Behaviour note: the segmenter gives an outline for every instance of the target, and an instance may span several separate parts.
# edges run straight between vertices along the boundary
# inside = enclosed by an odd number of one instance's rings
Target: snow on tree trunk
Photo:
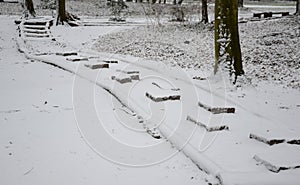
[[[238,27],[238,0],[215,0],[215,58],[216,60],[214,70],[215,75],[219,69],[219,68],[224,69],[229,71],[230,76],[234,84],[238,76],[244,74],[242,63],[241,51],[240,47]]]
[[[207,0],[202,0],[202,22],[207,23],[208,23],[208,17],[207,4]]]
[[[25,0],[25,6],[29,13],[30,13],[34,18],[36,14],[34,8],[33,1],[31,0]]]

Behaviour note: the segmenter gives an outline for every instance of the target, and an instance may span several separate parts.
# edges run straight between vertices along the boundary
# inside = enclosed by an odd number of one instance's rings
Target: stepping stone
[[[229,107],[225,108],[219,107],[212,107],[204,104],[200,102],[198,102],[198,105],[208,111],[213,113],[213,114],[228,113],[235,113],[235,108]]]
[[[167,90],[178,91],[181,89],[179,88],[172,88],[170,89],[164,88],[155,82],[152,82],[152,86],[153,85],[163,90]]]
[[[290,170],[298,168],[300,168],[300,151],[298,146],[288,145],[279,145],[275,146],[269,147],[267,151],[257,154],[253,156],[253,159],[261,165],[263,165],[269,170],[275,173],[277,173],[281,171],[282,170]]]
[[[84,61],[88,61],[88,58],[81,57],[75,56],[71,56],[65,59],[72,62]]]
[[[227,125],[213,126],[209,126],[206,124],[202,123],[198,121],[197,121],[189,116],[187,116],[187,120],[192,122],[199,126],[204,128],[205,129],[207,130],[205,131],[211,132],[216,131],[229,130],[229,127]]]
[[[119,72],[127,74],[139,74],[139,71],[129,71],[117,69],[116,71]]]
[[[84,64],[85,66],[91,69],[96,69],[105,68],[109,68],[109,64],[105,63],[95,63],[93,64]]]
[[[180,100],[181,97],[178,91],[169,90],[169,89],[152,88],[151,91],[152,92],[146,92],[145,96],[149,98],[150,99],[155,102],[159,102],[171,100]]]
[[[117,64],[119,62],[116,60],[103,60],[103,62],[108,63],[112,63]]]
[[[259,134],[261,135],[250,133],[249,137],[250,139],[254,139],[260,142],[267,144],[271,146],[276,144],[285,143],[291,144],[298,145],[300,144],[300,139],[296,139],[291,137],[290,135],[289,137],[287,133],[285,137],[277,135],[277,136],[273,133],[272,132],[270,133],[261,134],[263,133]]]
[[[63,56],[71,56],[78,55],[77,52],[75,52],[69,51],[71,52],[65,51],[67,52],[57,52],[56,55]]]
[[[120,77],[112,76],[111,78],[112,80],[116,80],[118,82],[122,84],[127,83],[133,82],[132,81],[132,80],[130,76],[128,77]]]
[[[207,78],[200,77],[198,76],[194,76],[193,79],[198,80],[207,80]]]
[[[129,83],[133,81],[134,80],[140,80],[139,75],[140,74],[127,75],[129,74],[120,74],[117,76],[112,76],[111,79],[114,80],[115,80],[122,84],[127,83]]]

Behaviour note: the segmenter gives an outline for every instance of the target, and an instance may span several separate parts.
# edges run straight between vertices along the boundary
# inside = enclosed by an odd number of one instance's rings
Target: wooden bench
[[[289,12],[264,12],[260,13],[253,13],[253,17],[261,18],[263,14],[263,18],[266,18],[271,17],[276,14],[281,14],[281,16],[288,16],[289,14]]]

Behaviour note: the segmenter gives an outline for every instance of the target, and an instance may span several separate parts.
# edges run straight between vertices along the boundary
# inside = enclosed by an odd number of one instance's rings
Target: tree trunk
[[[173,0],[173,5],[176,5],[177,4],[177,0]]]
[[[238,0],[238,7],[243,7],[243,0]]]
[[[208,23],[208,17],[207,4],[207,0],[202,0],[202,22],[207,23]]]
[[[57,5],[58,3],[57,10],[58,14],[57,19],[57,24],[60,23],[65,24],[63,23],[68,21],[67,20],[65,6],[65,0],[57,0]]]
[[[300,0],[297,0],[296,5],[296,11],[295,15],[300,15]]]
[[[216,60],[215,64],[214,73],[217,73],[220,64],[225,65],[224,68],[229,70],[230,77],[233,77],[233,83],[237,82],[236,81],[237,77],[244,74],[242,63],[241,51],[240,47],[238,25],[238,0],[215,0],[215,56]]]
[[[184,0],[179,0],[178,3],[180,6],[182,4]]]
[[[25,6],[29,13],[30,13],[34,18],[36,14],[34,8],[33,1],[31,0],[25,0]]]

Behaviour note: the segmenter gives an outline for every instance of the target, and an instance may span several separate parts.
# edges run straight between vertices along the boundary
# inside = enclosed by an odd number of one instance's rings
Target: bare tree
[[[225,68],[229,70],[230,77],[234,78],[233,79],[233,83],[237,82],[236,81],[237,77],[244,74],[242,62],[241,51],[240,46],[238,26],[238,0],[215,0],[215,56],[216,60],[215,64],[214,73],[218,72],[219,63]]]
[[[207,2],[207,0],[202,0],[202,22],[207,23],[208,23],[209,20],[208,19]]]

